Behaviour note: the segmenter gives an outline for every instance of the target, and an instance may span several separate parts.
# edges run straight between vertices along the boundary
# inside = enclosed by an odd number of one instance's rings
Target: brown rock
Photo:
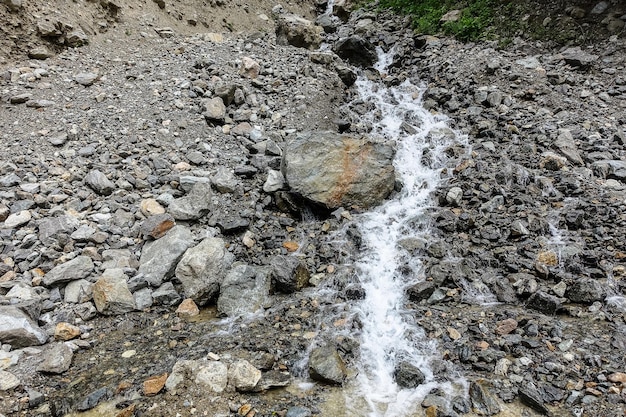
[[[496,334],[500,335],[504,335],[508,334],[512,332],[518,327],[518,323],[516,320],[512,319],[506,319],[496,323],[496,328],[495,330]]]
[[[188,318],[193,317],[199,315],[199,309],[195,302],[191,298],[187,298],[181,302],[176,311],[177,315],[182,318]]]
[[[283,243],[283,247],[289,252],[294,252],[298,250],[299,248],[299,244],[296,242],[292,241],[288,241]]]
[[[161,374],[163,375],[154,376],[148,379],[143,382],[143,389],[144,395],[149,396],[156,395],[164,388],[168,375],[167,373]]]
[[[75,338],[80,336],[81,332],[79,328],[69,323],[61,322],[56,325],[55,330],[54,336],[56,340],[67,341]]]
[[[537,261],[540,263],[550,266],[557,266],[558,264],[558,258],[555,252],[551,251],[542,251],[544,252],[540,252],[537,256]]]
[[[165,235],[175,224],[174,218],[169,214],[164,213],[162,214],[156,214],[149,217],[143,222],[140,228],[141,233],[144,238],[158,239]]]
[[[619,383],[626,384],[626,373],[618,372],[617,372],[608,376],[608,380],[614,383]]]

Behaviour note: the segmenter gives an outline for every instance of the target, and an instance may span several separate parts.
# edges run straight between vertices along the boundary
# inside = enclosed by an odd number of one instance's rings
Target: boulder
[[[373,66],[377,61],[378,57],[374,46],[367,40],[357,35],[353,35],[339,40],[334,45],[333,50],[338,56],[356,66],[365,68]]]
[[[565,296],[573,302],[580,303],[586,303],[590,304],[596,301],[603,301],[606,295],[605,287],[599,282],[593,279],[589,279],[581,278],[568,285],[565,294]]]
[[[35,345],[42,345],[47,341],[48,337],[46,333],[41,329],[26,314],[16,307],[12,306],[0,306],[0,343],[6,343],[15,348],[20,347],[25,347]]]
[[[173,275],[178,262],[186,250],[193,245],[194,240],[190,230],[186,227],[182,226],[176,226],[170,230],[161,238],[155,241],[148,242],[144,245],[140,259],[139,273],[143,274],[146,280],[151,286],[156,287],[160,286],[165,279],[169,278]]]
[[[44,354],[44,361],[38,366],[37,371],[47,373],[60,374],[68,370],[71,365],[73,357],[73,352],[63,341],[52,345]]]
[[[310,377],[314,380],[331,384],[342,384],[347,375],[347,369],[342,358],[334,347],[327,345],[325,346],[317,347],[312,350],[309,357],[309,371]]]
[[[219,314],[232,317],[244,314],[254,313],[263,307],[266,303],[271,283],[268,272],[265,268],[252,266],[242,263],[236,263],[227,274],[222,282],[220,293],[217,303],[217,309]]]
[[[304,261],[295,256],[276,255],[271,262],[272,268],[271,273],[271,277],[273,288],[278,291],[286,293],[292,293],[301,289],[308,285],[310,275]]]
[[[187,249],[175,270],[175,276],[180,281],[183,286],[185,296],[192,299],[199,305],[204,305],[212,299],[216,298],[219,292],[220,285],[225,276],[228,269],[234,261],[234,255],[226,249],[226,242],[219,238],[207,238],[194,247]]]
[[[228,382],[228,368],[226,364],[218,361],[210,361],[203,365],[200,365],[195,376],[195,383],[204,387],[213,392],[220,393],[225,390]]]
[[[133,296],[128,288],[127,277],[121,269],[109,269],[104,271],[103,275],[97,280],[93,287],[93,298],[97,309],[100,313],[108,315],[116,315],[126,313],[136,309],[135,301]]]
[[[261,371],[256,368],[246,360],[238,360],[230,365],[228,369],[228,383],[240,392],[248,392],[254,390],[262,375]]]
[[[327,132],[302,134],[287,144],[282,161],[282,171],[292,193],[299,194],[307,199],[332,209],[344,206],[356,206],[367,208],[380,204],[393,190],[395,183],[395,173],[393,162],[395,152],[391,145],[377,142],[364,138]]]
[[[568,129],[559,129],[559,134],[553,145],[570,162],[575,165],[584,165],[584,162],[578,151],[571,133]]]
[[[411,389],[415,388],[420,385],[425,381],[425,376],[418,367],[409,362],[405,361],[401,361],[401,362],[397,364],[394,370],[394,378],[397,384],[402,388],[406,388]]]
[[[321,35],[323,31],[322,27],[316,25],[312,22],[296,15],[287,13],[277,16],[276,29],[277,43],[279,44],[311,49],[317,49],[320,45],[322,41]]]
[[[65,263],[58,265],[44,275],[42,283],[46,286],[50,286],[61,283],[86,278],[90,275],[94,268],[93,260],[87,256],[81,255]]]

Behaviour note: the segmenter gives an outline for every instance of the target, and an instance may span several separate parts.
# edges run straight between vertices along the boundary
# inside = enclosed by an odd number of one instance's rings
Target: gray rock
[[[598,60],[599,56],[591,54],[585,52],[579,47],[572,47],[567,49],[561,53],[566,63],[570,65],[575,67],[586,68],[588,67]]]
[[[369,41],[359,36],[355,35],[340,39],[340,40],[335,43],[333,50],[338,56],[354,65],[366,68],[372,66],[378,59],[376,51],[373,45]]]
[[[85,86],[91,86],[95,81],[99,79],[99,75],[95,73],[80,73],[76,75],[75,75],[74,79],[77,83],[82,85]]]
[[[169,204],[168,211],[176,220],[196,220],[206,215],[210,210],[212,206],[211,198],[212,196],[211,185],[208,183],[197,183],[186,196],[176,199]]]
[[[108,269],[121,268],[134,268],[138,267],[138,263],[135,257],[130,250],[126,249],[110,249],[102,251],[102,258],[103,262],[99,267],[104,270]]]
[[[213,299],[217,297],[221,283],[234,260],[234,255],[226,250],[226,242],[218,238],[206,238],[197,246],[187,249],[175,270],[175,276],[181,283],[184,289],[184,294],[186,298],[191,298],[200,306],[204,305]]]
[[[620,181],[626,184],[626,161],[618,160],[602,160],[592,163],[592,170],[598,175],[604,178],[615,179]]]
[[[22,210],[22,211],[15,213],[9,215],[4,222],[3,227],[6,228],[15,228],[22,225],[27,224],[31,220],[32,216],[30,210]]]
[[[148,288],[143,288],[134,292],[133,295],[135,302],[136,309],[141,311],[142,310],[149,308],[153,305],[152,289]]]
[[[22,180],[19,176],[14,173],[10,173],[0,178],[0,185],[4,187],[13,187],[19,185],[22,181]]]
[[[469,393],[473,409],[477,414],[491,416],[499,413],[501,409],[497,401],[487,388],[481,384],[473,380],[470,385]]]
[[[216,96],[220,97],[225,105],[228,106],[232,104],[235,98],[235,93],[238,87],[236,84],[220,82],[221,83],[217,83],[214,89],[214,92]]]
[[[189,376],[197,371],[201,365],[201,362],[196,360],[178,360],[174,365],[166,381],[165,386],[166,390],[171,393],[175,393],[176,388],[187,379],[189,378]]]
[[[276,20],[276,29],[277,43],[283,45],[290,45],[303,48],[312,49],[317,49],[320,45],[322,41],[321,35],[323,31],[322,27],[316,25],[312,22],[297,15],[286,13],[278,16]]]
[[[331,346],[327,345],[325,346],[317,347],[312,350],[309,357],[309,364],[308,368],[310,377],[314,380],[331,384],[342,384],[347,375],[347,370],[343,360],[335,348]]]
[[[310,133],[301,135],[287,144],[282,161],[282,172],[292,192],[299,194],[306,198],[329,208],[348,207],[354,205],[365,208],[371,207],[381,203],[393,190],[395,183],[395,173],[393,165],[394,150],[390,145],[371,141],[367,139],[327,132],[314,134]]]
[[[59,233],[72,234],[79,226],[79,220],[73,216],[65,215],[66,216],[51,217],[47,217],[38,222],[39,234],[39,238],[45,245],[55,241]]]
[[[292,293],[301,289],[308,285],[310,276],[304,261],[295,256],[276,255],[271,261],[272,268],[271,273],[271,278],[273,286],[276,290],[286,293]]]
[[[98,170],[92,170],[85,176],[85,183],[91,188],[99,194],[104,195],[110,195],[115,189],[115,184],[108,179],[105,174]]]
[[[195,375],[195,383],[204,387],[213,392],[220,393],[226,389],[228,382],[229,371],[227,365],[218,361],[210,361],[205,364],[200,366],[199,367]]]
[[[228,383],[240,392],[248,392],[254,390],[262,375],[261,371],[256,368],[246,360],[238,360],[230,365],[228,369]]]
[[[175,224],[175,220],[172,215],[165,213],[160,214],[156,214],[149,217],[141,224],[140,228],[140,232],[144,239],[158,239],[164,236]]]
[[[65,282],[87,278],[92,272],[94,268],[93,260],[87,256],[81,255],[73,259],[57,266],[44,275],[42,282],[46,286],[50,286]]]
[[[170,278],[173,274],[178,262],[188,248],[192,246],[194,242],[193,237],[189,229],[183,226],[176,226],[170,230],[161,238],[155,241],[147,242],[144,246],[140,259],[139,273],[143,274],[146,280],[151,286],[156,287],[160,286],[164,280]]]
[[[418,367],[406,361],[402,361],[397,364],[394,370],[394,378],[397,384],[402,388],[406,388],[411,389],[415,388],[420,385],[425,381],[425,376]]]
[[[609,3],[606,1],[601,1],[595,5],[591,11],[591,14],[601,14],[605,12],[609,7]]]
[[[22,311],[16,307],[12,306],[0,306],[0,342],[9,344],[15,347],[23,347],[35,345],[40,345],[46,342],[48,338],[47,334],[41,329]]]
[[[42,60],[44,60],[53,56],[55,55],[46,47],[44,46],[37,46],[32,49],[28,52],[28,56],[33,59]]]
[[[452,187],[447,193],[445,198],[447,203],[453,206],[459,206],[462,200],[463,194],[463,190],[459,187]]]
[[[567,286],[565,296],[573,302],[582,303],[588,303],[590,304],[596,301],[603,301],[606,295],[605,287],[597,280],[581,278],[576,280]]]
[[[126,313],[136,309],[135,301],[128,287],[127,280],[128,279],[121,269],[106,269],[103,274],[96,282],[93,287],[93,297],[97,310],[101,313],[107,315],[117,315]]]
[[[203,114],[208,123],[215,124],[223,124],[225,120],[226,112],[226,107],[222,98],[218,97],[214,97],[209,99],[203,99],[202,104]]]
[[[218,313],[231,317],[255,312],[262,308],[266,304],[269,292],[271,282],[268,272],[265,268],[247,265],[242,263],[236,263],[227,274],[222,282],[220,293],[217,303],[217,307]]]
[[[279,171],[274,170],[270,170],[268,173],[267,179],[263,186],[263,192],[270,193],[275,192],[281,190],[285,188],[285,180],[283,174]]]
[[[576,165],[584,165],[584,162],[578,151],[571,133],[568,129],[559,129],[559,133],[557,138],[553,144],[554,147],[561,153],[572,163]]]
[[[65,290],[64,301],[67,303],[83,303],[91,300],[93,296],[93,283],[90,282],[84,279],[73,281],[66,285]]]
[[[239,180],[237,178],[229,168],[223,167],[219,167],[215,175],[210,179],[217,191],[221,193],[233,193],[236,189],[239,184]]]
[[[75,47],[79,47],[85,45],[89,43],[89,38],[82,30],[78,29],[70,32],[66,35],[65,41],[68,46]]]
[[[303,407],[296,406],[288,409],[286,414],[285,417],[311,417],[312,413],[310,409]]]
[[[8,9],[14,12],[19,10],[22,6],[22,0],[2,0],[2,3],[6,5],[7,5]]]
[[[178,305],[182,299],[171,282],[164,282],[160,287],[153,291],[152,295],[153,303],[157,305],[172,306]]]
[[[12,373],[6,371],[0,370],[0,391],[8,391],[17,388],[21,383],[20,379]]]
[[[71,365],[73,357],[73,351],[63,342],[52,344],[51,348],[44,353],[44,361],[37,367],[37,371],[47,373],[60,374],[68,370]]]

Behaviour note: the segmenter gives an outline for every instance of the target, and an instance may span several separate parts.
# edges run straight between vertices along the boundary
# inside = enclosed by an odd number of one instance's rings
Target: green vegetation
[[[419,32],[429,34],[442,33],[455,36],[462,40],[475,40],[484,36],[494,17],[494,12],[497,0],[471,0],[467,1],[445,0],[380,0],[379,5],[383,8],[388,8],[400,13],[412,16],[414,28]],[[453,10],[460,10],[461,14],[458,19],[444,22],[441,20],[444,15]]]

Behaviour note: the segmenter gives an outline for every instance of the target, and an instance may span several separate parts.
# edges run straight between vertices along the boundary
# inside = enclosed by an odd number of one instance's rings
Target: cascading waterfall
[[[412,238],[427,239],[429,222],[427,211],[433,206],[432,193],[440,182],[444,162],[443,151],[457,136],[446,126],[446,116],[431,114],[421,106],[422,89],[407,81],[396,87],[387,87],[360,77],[356,84],[361,100],[376,104],[376,110],[370,114],[374,134],[397,143],[397,154],[394,162],[397,177],[402,182],[402,189],[395,198],[374,210],[358,217],[358,223],[365,250],[356,263],[357,274],[366,296],[354,309],[361,327],[360,340],[360,362],[355,384],[358,397],[367,401],[370,416],[400,417],[413,414],[426,394],[436,386],[447,392],[453,391],[453,382],[436,382],[429,363],[436,355],[436,344],[426,338],[424,331],[414,323],[416,318],[405,306],[405,292],[408,287],[424,279],[423,269],[420,260],[401,249],[399,243],[403,239]],[[416,366],[424,373],[425,381],[419,387],[410,389],[400,387],[395,381],[394,372],[402,361]],[[383,73],[393,55],[379,51],[380,58],[377,69]],[[422,159],[427,148],[433,160],[425,164]],[[359,401],[347,401],[348,405]]]

